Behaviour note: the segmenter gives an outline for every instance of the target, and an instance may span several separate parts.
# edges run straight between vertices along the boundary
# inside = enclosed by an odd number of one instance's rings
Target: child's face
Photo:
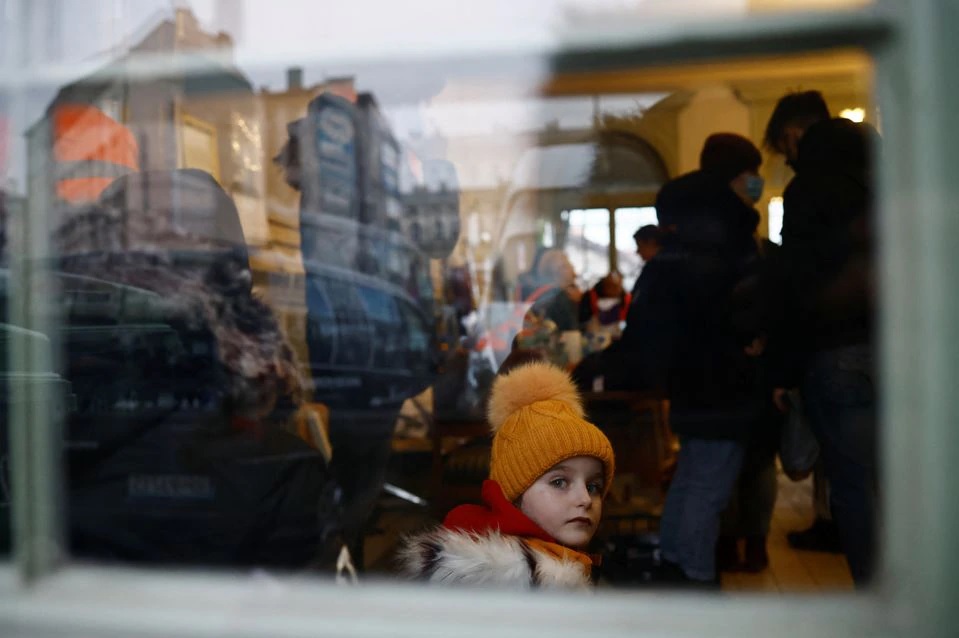
[[[550,469],[522,494],[520,505],[521,511],[563,545],[576,549],[584,549],[596,531],[601,516],[604,475],[602,463],[594,457],[578,456],[563,461]]]

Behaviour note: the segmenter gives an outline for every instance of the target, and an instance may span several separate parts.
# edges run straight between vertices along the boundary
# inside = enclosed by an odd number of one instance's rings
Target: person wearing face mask
[[[761,313],[753,312],[755,287],[742,285],[757,272],[759,253],[754,236],[760,217],[753,207],[761,195],[761,153],[749,139],[733,133],[716,133],[706,140],[700,156],[700,169],[671,180],[660,191],[655,202],[659,224],[664,231],[661,251],[643,270],[622,338],[608,359],[621,358],[624,374],[607,371],[606,382],[636,384],[662,391],[670,400],[670,425],[682,442],[676,470],[667,494],[660,529],[664,582],[712,587],[718,583],[714,554],[720,527],[720,515],[727,506],[741,468],[746,442],[765,411],[758,357],[762,350]]]

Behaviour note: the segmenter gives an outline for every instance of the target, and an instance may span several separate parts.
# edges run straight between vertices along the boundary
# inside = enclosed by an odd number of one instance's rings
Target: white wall
[[[679,114],[678,175],[698,168],[700,152],[706,139],[710,134],[720,132],[731,132],[750,137],[750,115],[749,108],[743,104],[728,86],[716,86],[699,89]]]

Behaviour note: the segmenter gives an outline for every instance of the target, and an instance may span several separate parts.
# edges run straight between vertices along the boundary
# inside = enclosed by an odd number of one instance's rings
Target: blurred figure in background
[[[614,336],[618,336],[620,331],[620,323],[624,322],[631,302],[631,294],[626,292],[623,286],[623,278],[619,272],[613,271],[600,279],[587,293],[582,296],[579,307],[579,321],[584,332],[589,333],[594,332],[607,331]]]
[[[783,156],[787,165],[797,171],[799,144],[808,130],[830,119],[829,109],[821,93],[816,90],[786,94],[778,102],[768,122],[764,137],[764,144],[770,150]],[[832,552],[841,552],[838,529],[832,517],[829,500],[829,485],[821,459],[813,471],[813,500],[815,519],[808,529],[788,532],[787,539],[789,545],[797,549]],[[784,386],[799,383],[795,378],[789,379],[786,370],[796,366],[788,361],[796,356],[775,339],[770,350],[776,362],[774,373],[777,385]],[[784,219],[784,232],[788,235],[791,230],[785,230],[786,224],[793,224],[798,222]],[[779,264],[777,259],[772,266]],[[777,282],[774,286],[784,285]]]
[[[819,441],[826,474],[830,482],[831,508],[856,587],[868,585],[875,568],[878,491],[875,355],[873,345],[875,295],[873,241],[873,156],[879,147],[879,136],[873,127],[840,118],[823,120],[809,127],[794,145],[791,140],[798,136],[787,126],[771,126],[780,120],[772,119],[768,138],[788,155],[796,151],[792,162],[797,174],[784,191],[783,241],[781,255],[771,272],[770,293],[778,293],[770,307],[779,311],[770,340],[771,355],[776,363],[776,400],[790,388],[800,387],[805,413]]]
[[[761,330],[756,312],[739,312],[741,306],[752,306],[751,287],[740,284],[756,270],[758,253],[753,236],[760,217],[753,207],[761,195],[760,152],[748,139],[729,133],[718,133],[707,138],[701,154],[699,170],[666,183],[658,195],[656,205],[660,226],[671,228],[661,251],[643,272],[637,298],[633,302],[622,341],[646,369],[644,382],[665,392],[670,400],[670,426],[682,441],[676,471],[666,497],[660,531],[665,580],[704,586],[718,586],[715,557],[721,514],[728,504],[742,464],[745,442],[763,409],[757,358]]]
[[[784,416],[772,400],[772,384],[764,351],[765,331],[748,349],[757,359],[762,407],[759,418],[753,422],[747,437],[743,462],[730,503],[722,515],[720,537],[717,546],[717,570],[759,572],[769,565],[767,542],[778,491],[776,459],[780,446]],[[768,322],[768,303],[761,284],[762,265],[739,282],[734,293],[735,325],[767,327]],[[780,247],[767,239],[759,239],[758,244],[760,257],[764,264]],[[743,546],[740,554],[740,541]]]
[[[540,261],[544,255],[552,249],[540,245],[535,251],[533,257],[532,262],[528,270],[521,272],[517,277],[517,282],[513,297],[517,301],[522,301],[531,295],[545,283],[542,279],[539,269]],[[500,259],[496,265],[502,267],[503,263]],[[505,295],[500,298],[507,298]]]
[[[544,319],[551,320],[560,332],[575,330],[579,329],[578,307],[583,295],[576,283],[576,273],[567,255],[560,249],[549,249],[542,254],[536,269],[537,277],[541,285],[523,300],[532,304],[531,312]]]
[[[663,232],[658,225],[649,224],[641,227],[635,232],[633,236],[636,246],[636,251],[643,263],[643,268],[659,253],[662,247],[662,242]],[[640,279],[642,272],[639,277],[637,277],[630,295],[635,298],[637,294],[640,283]]]
[[[662,247],[661,242],[662,232],[658,226],[652,224],[648,224],[639,228],[634,234],[633,237],[636,244],[636,251],[644,263],[648,263],[652,258],[656,256]]]

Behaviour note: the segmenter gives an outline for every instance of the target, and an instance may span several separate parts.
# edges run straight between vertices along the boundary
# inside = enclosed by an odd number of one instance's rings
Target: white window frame
[[[953,494],[959,434],[955,397],[959,372],[959,296],[955,289],[959,252],[952,246],[959,234],[959,180],[953,176],[959,161],[959,72],[959,3],[954,0],[889,0],[859,11],[794,15],[776,14],[705,23],[622,23],[617,29],[586,29],[573,33],[562,51],[541,51],[563,68],[577,69],[692,61],[712,57],[755,56],[859,45],[876,56],[877,96],[885,138],[880,182],[882,407],[884,504],[881,577],[871,593],[809,597],[740,595],[718,597],[612,590],[589,596],[568,594],[530,595],[373,583],[350,589],[311,579],[281,581],[229,574],[114,569],[62,563],[58,551],[61,529],[51,415],[21,410],[10,415],[15,454],[15,558],[0,568],[0,635],[33,636],[359,636],[642,636],[914,636],[957,635],[955,601],[959,586],[959,499]],[[29,294],[27,263],[49,254],[44,202],[31,201],[24,260],[16,269],[11,303],[34,330],[47,305],[42,295]],[[2,70],[0,81],[17,91],[35,77],[56,77],[61,70],[30,67]],[[7,0],[7,17],[20,25],[40,2]],[[44,354],[19,347],[10,354],[40,373]],[[4,45],[11,61],[26,43],[13,38]]]

